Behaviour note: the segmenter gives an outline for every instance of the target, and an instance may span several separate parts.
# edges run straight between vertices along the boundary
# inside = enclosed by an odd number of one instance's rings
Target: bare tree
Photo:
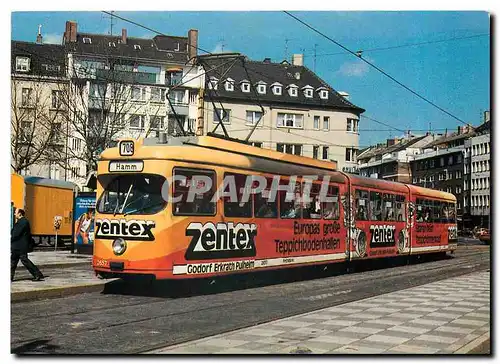
[[[60,134],[64,119],[64,110],[59,100],[60,94],[55,93],[50,84],[40,79],[27,80],[13,77],[11,81],[11,167],[17,174],[34,165],[45,163],[52,158],[52,151],[61,150],[63,143]]]
[[[100,153],[107,148],[115,145],[117,138],[125,136],[142,135],[145,131],[148,135],[155,125],[148,125],[146,131],[146,114],[152,120],[159,115],[161,109],[162,95],[164,101],[164,91],[155,88],[148,96],[145,87],[139,85],[146,83],[151,83],[151,74],[126,70],[124,65],[110,61],[96,62],[81,62],[73,66],[70,86],[62,90],[63,95],[62,99],[68,111],[67,118],[68,127],[65,131],[67,141],[74,139],[78,140],[76,148],[68,147],[55,159],[67,170],[69,161],[80,161],[86,165],[86,173],[80,173],[77,177],[86,177],[88,172],[97,170],[97,163]]]

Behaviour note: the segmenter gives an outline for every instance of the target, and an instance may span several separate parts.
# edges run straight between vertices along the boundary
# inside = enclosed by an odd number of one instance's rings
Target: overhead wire
[[[371,62],[362,57],[361,55],[349,49],[343,45],[302,20],[296,16],[285,10],[283,12],[313,31],[318,34],[327,39],[351,54],[367,64],[381,73],[405,89],[434,107],[463,124],[468,125],[469,124],[433,102],[428,99],[404,84]]]

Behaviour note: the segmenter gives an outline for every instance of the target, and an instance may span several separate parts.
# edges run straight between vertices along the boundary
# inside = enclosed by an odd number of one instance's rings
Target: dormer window
[[[291,97],[297,97],[298,95],[298,87],[296,85],[292,84],[287,87],[288,88],[288,92]]]
[[[16,56],[16,71],[24,72],[28,72],[30,69],[30,58],[28,57],[22,57],[18,56],[17,58]]]
[[[116,43],[114,42],[109,42],[109,47],[116,47]]]
[[[214,77],[210,77],[209,83],[208,85],[209,89],[216,90],[217,90],[218,83],[218,79]]]
[[[266,83],[262,81],[260,81],[256,84],[257,90],[257,92],[260,94],[266,94]]]
[[[228,78],[227,80],[226,78],[225,86],[225,90],[228,91],[234,91],[234,80],[230,78]]]
[[[134,50],[141,50],[141,46],[137,44],[134,45]]]
[[[328,89],[326,87],[322,86],[315,90],[318,92],[321,99],[328,99]]]
[[[250,85],[249,81],[245,80],[244,80],[240,82],[241,86],[241,91],[245,93],[249,93],[250,91]]]
[[[271,87],[273,94],[278,96],[282,95],[282,86],[281,84],[276,82],[271,85]]]
[[[304,93],[304,96],[307,98],[312,98],[313,96],[313,88],[311,86],[307,85],[302,88]]]
[[[86,44],[91,44],[91,38],[89,37],[83,37],[83,43]]]

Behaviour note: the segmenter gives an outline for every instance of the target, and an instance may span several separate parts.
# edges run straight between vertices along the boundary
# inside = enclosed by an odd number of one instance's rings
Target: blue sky
[[[461,119],[476,125],[480,122],[482,112],[490,108],[490,36],[483,36],[490,33],[489,15],[485,12],[444,11],[422,12],[365,12],[359,11],[337,12],[292,12],[304,21],[353,51],[364,50],[363,56],[401,82]],[[341,48],[312,31],[282,12],[219,12],[127,12],[115,11],[119,15],[169,35],[185,36],[190,28],[199,29],[199,47],[211,52],[223,51],[238,51],[256,61],[268,57],[277,62],[285,59],[285,39],[288,39],[288,54],[305,53],[305,64],[338,91],[347,91],[350,95],[350,100],[366,110],[365,115],[404,130],[411,129],[417,134],[425,132],[417,129],[441,129],[456,130],[460,123],[411,94],[377,71],[349,54],[330,54],[344,52]],[[108,33],[110,29],[109,16],[97,11],[87,12],[12,12],[12,40],[35,41],[39,23],[46,42],[60,42],[66,20],[77,20],[79,31],[93,33]],[[362,117],[360,124],[360,145],[364,146],[383,141],[387,138],[402,135],[397,131],[380,131],[388,128]],[[137,26],[115,19],[113,33],[118,34],[125,26],[130,36],[151,37],[155,34]],[[374,48],[380,48],[466,37],[480,35],[476,37],[387,50],[369,51]],[[315,67],[313,54],[315,45],[317,54]]]

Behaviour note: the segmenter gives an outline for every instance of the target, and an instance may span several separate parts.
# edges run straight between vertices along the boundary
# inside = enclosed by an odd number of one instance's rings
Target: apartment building
[[[485,112],[483,123],[475,129],[476,135],[465,141],[466,158],[465,169],[466,172],[464,181],[465,185],[464,190],[466,195],[464,199],[464,204],[466,207],[465,212],[471,227],[478,226],[489,227],[490,221],[490,206],[491,192],[490,187],[491,159],[490,130],[490,112]]]
[[[268,58],[262,61],[239,60],[225,69],[219,68],[206,74],[206,84],[204,92],[204,108],[199,124],[198,135],[210,132],[222,133],[222,123],[230,137],[244,140],[251,134],[249,140],[253,145],[292,154],[300,155],[337,162],[339,170],[351,172],[357,169],[357,155],[359,143],[359,116],[365,110],[352,103],[329,85],[313,72],[303,65],[303,56],[295,54],[291,64],[286,61],[274,63]],[[209,70],[222,65],[228,59],[223,57],[205,62]]]
[[[403,138],[395,138],[387,139],[386,143],[363,149],[358,156],[358,165],[360,176],[382,179],[405,183],[411,183],[411,174],[410,162],[414,156],[420,154],[420,148],[430,142],[433,137],[429,134],[422,136],[410,136]]]
[[[96,160],[99,153],[120,137],[141,137],[156,136],[160,131],[173,135],[183,130],[193,134],[196,125],[199,91],[204,79],[200,77],[201,69],[192,62],[197,53],[198,30],[189,30],[187,37],[157,35],[151,39],[128,37],[126,29],[122,29],[121,35],[92,34],[79,31],[76,22],[68,21],[64,32],[63,43],[68,59],[68,76],[71,82],[70,113],[71,126],[73,130],[69,137],[71,168],[78,170],[77,184],[84,184],[88,174],[96,168],[95,163],[88,163],[89,159]]]
[[[64,180],[67,176],[64,162],[56,157],[67,147],[67,142],[62,136],[62,131],[66,128],[67,112],[61,99],[63,90],[67,87],[66,62],[64,47],[59,45],[42,44],[42,37],[39,31],[37,42],[11,41],[11,166],[12,170],[22,175],[31,175]]]
[[[437,137],[431,142],[423,146],[420,153],[414,156],[410,163],[412,175],[412,183],[416,185],[439,190],[454,194],[457,199],[457,216],[458,224],[463,227],[464,210],[466,195],[464,191],[466,187],[465,177],[466,173],[465,162],[465,144],[468,139],[472,137],[476,133],[469,127],[458,127],[457,132]]]

